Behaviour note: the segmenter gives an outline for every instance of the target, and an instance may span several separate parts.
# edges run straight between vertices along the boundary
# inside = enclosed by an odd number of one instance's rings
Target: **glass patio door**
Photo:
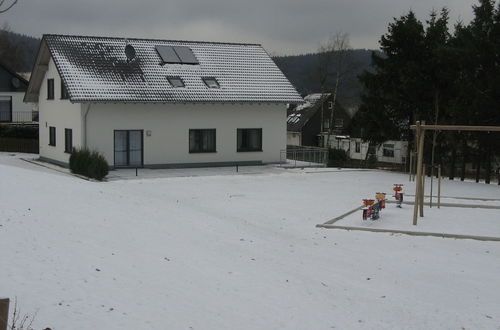
[[[143,130],[114,130],[114,163],[115,167],[143,167]]]

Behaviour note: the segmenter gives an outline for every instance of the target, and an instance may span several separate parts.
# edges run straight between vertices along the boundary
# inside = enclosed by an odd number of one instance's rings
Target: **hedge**
[[[69,160],[69,164],[71,172],[77,174],[83,175],[101,181],[105,178],[109,170],[109,166],[105,158],[100,154],[96,151],[92,151],[85,149],[77,149],[73,150]]]

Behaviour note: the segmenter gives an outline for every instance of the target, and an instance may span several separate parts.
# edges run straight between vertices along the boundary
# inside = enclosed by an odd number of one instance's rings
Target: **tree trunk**
[[[338,71],[336,75],[336,80],[334,88],[332,104],[332,107],[330,115],[329,124],[329,128],[326,141],[327,143],[327,147],[329,148],[330,137],[332,133],[333,129],[334,114],[335,110],[337,97],[339,84],[340,84],[340,74]]]
[[[450,180],[454,180],[455,174],[456,156],[456,149],[454,148],[453,147],[452,152],[450,164],[449,173],[449,178]]]
[[[479,148],[476,160],[476,172],[475,177],[476,183],[479,182],[480,178],[481,159],[482,154],[480,153],[481,149]]]
[[[462,181],[464,181],[466,174],[466,169],[468,154],[467,142],[467,138],[465,135],[462,140],[462,161],[460,179]]]
[[[485,182],[486,184],[490,184],[491,176],[491,144],[489,139],[485,142],[488,144],[487,147],[486,161],[485,168],[486,173],[485,174]]]

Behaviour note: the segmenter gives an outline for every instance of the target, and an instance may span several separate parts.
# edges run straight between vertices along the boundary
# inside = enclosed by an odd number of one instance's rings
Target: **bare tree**
[[[13,7],[16,4],[18,0],[12,0],[10,3],[5,0],[0,0],[0,13],[3,13],[7,11]]]
[[[324,131],[324,102],[327,97],[328,81],[331,74],[331,69],[333,65],[333,60],[331,46],[333,35],[327,43],[321,43],[318,48],[318,52],[319,60],[316,69],[315,75],[319,83],[321,96],[319,101],[321,105],[321,115],[320,132],[323,133]],[[322,142],[324,147],[324,141],[322,141]]]
[[[332,35],[327,43],[323,47],[323,53],[329,57],[329,61],[334,79],[332,88],[331,86],[332,102],[332,108],[330,114],[327,137],[325,144],[328,148],[330,144],[330,138],[334,128],[334,116],[338,101],[340,86],[345,82],[346,78],[354,69],[355,65],[350,55],[352,49],[349,42],[349,36],[345,33],[337,32],[336,34]]]

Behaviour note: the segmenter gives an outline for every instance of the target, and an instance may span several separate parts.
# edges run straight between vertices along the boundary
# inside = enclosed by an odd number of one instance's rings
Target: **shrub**
[[[346,151],[342,149],[329,149],[329,154],[328,152],[329,157],[328,166],[331,167],[343,167],[349,159],[348,155]]]
[[[38,127],[31,126],[15,125],[0,125],[0,137],[20,138],[27,139],[38,139]]]
[[[69,164],[71,172],[77,174],[83,175],[92,178],[96,179],[100,181],[108,174],[109,166],[105,158],[100,154],[96,151],[91,151],[87,149],[83,148],[84,149],[75,149],[72,153],[69,160]]]

